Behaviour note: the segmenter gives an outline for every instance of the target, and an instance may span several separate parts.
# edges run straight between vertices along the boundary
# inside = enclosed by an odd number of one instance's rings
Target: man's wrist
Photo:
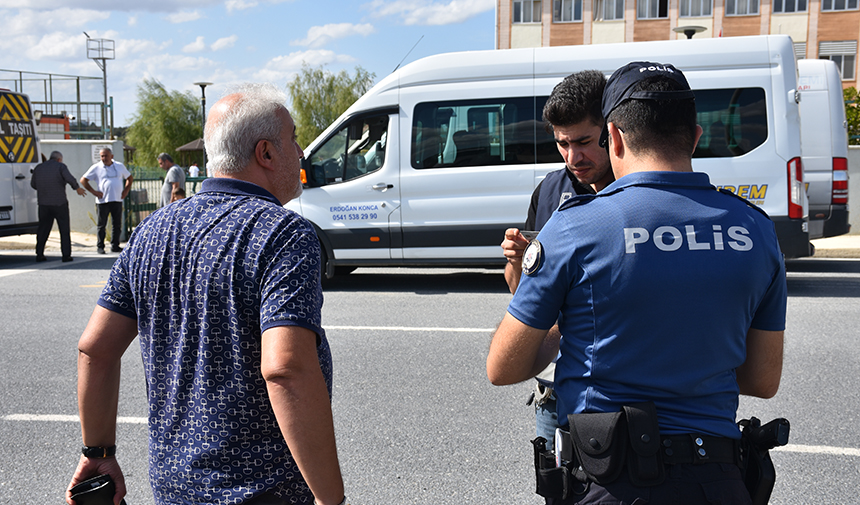
[[[92,459],[102,459],[112,457],[116,454],[116,445],[109,446],[82,446],[82,454],[86,457]]]

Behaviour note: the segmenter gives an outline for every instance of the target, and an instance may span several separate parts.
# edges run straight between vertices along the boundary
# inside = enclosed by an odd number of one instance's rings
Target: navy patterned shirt
[[[157,504],[236,504],[268,491],[293,503],[313,503],[313,497],[294,462],[277,423],[261,372],[261,332],[276,326],[294,325],[313,330],[318,336],[317,353],[330,395],[332,368],[330,349],[319,319],[323,300],[320,282],[320,245],[312,227],[304,218],[282,207],[275,197],[261,187],[242,181],[220,178],[203,181],[202,192],[157,211],[138,226],[113,268],[98,305],[137,320],[148,392],[150,478]]]

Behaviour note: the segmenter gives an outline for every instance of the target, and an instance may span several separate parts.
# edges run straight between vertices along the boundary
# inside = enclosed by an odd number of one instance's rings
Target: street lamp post
[[[200,86],[202,96],[201,100],[202,106],[202,112],[203,132],[205,132],[206,116],[206,102],[205,91],[205,87],[214,83],[208,82],[196,82],[193,84]],[[207,161],[206,154],[205,145],[204,143],[203,156],[203,167],[201,167],[204,174],[208,173],[206,170],[206,165]]]

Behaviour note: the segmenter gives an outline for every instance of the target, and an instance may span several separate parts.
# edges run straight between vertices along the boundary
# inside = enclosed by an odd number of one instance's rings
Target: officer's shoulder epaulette
[[[769,215],[762,209],[748,200],[724,188],[714,188],[718,191],[723,194],[728,195],[742,201],[749,207],[759,212],[766,217],[770,219]]]
[[[557,210],[562,210],[573,207],[585,205],[593,201],[598,198],[605,197],[614,194],[623,190],[623,187],[607,192],[601,192],[597,194],[577,194],[562,203]]]

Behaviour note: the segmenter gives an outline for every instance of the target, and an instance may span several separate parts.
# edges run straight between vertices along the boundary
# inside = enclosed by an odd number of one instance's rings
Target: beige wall
[[[621,20],[603,21],[592,23],[592,44],[613,43],[625,42],[625,32],[626,28],[625,21]]]
[[[533,24],[511,24],[511,41],[510,48],[518,48],[541,47],[542,39],[542,26],[538,23]]]
[[[46,157],[53,151],[60,151],[63,155],[63,161],[68,167],[71,174],[78,180],[94,163],[98,162],[98,151],[101,146],[109,145],[114,155],[115,160],[124,164],[123,141],[97,140],[44,140],[40,142],[42,151]],[[67,187],[67,196],[69,203],[71,231],[96,234],[96,225],[94,221],[96,217],[95,198],[89,191],[86,196],[82,198]],[[88,215],[92,214],[92,221]]]
[[[786,34],[790,36],[794,42],[806,42],[808,39],[808,33],[809,17],[808,13],[801,13],[797,14],[773,14],[770,26],[770,34]]]

